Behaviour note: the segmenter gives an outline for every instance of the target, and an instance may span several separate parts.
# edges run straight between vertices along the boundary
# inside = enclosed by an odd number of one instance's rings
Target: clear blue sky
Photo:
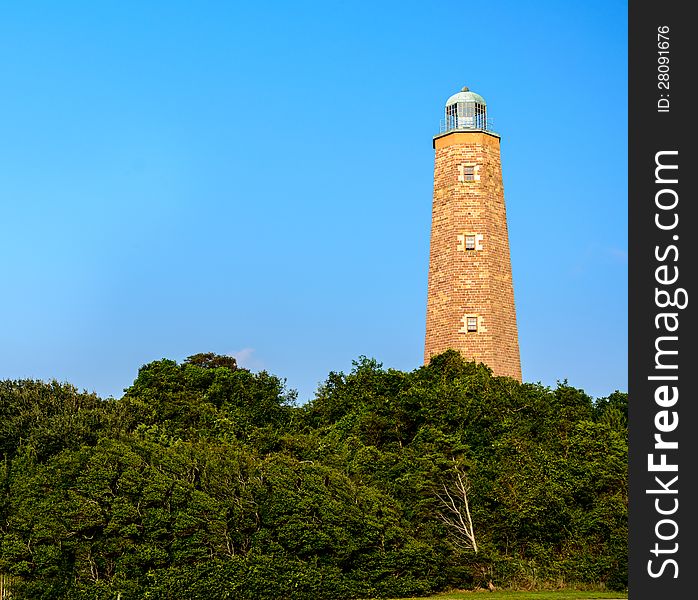
[[[627,387],[627,31],[625,2],[488,2],[472,9],[462,2],[134,2],[36,2],[29,0],[0,7],[0,181],[2,281],[0,297],[0,378],[57,378],[106,396],[119,396],[145,362],[209,351],[237,355],[242,365],[281,375],[306,401],[331,370],[350,370],[352,360],[367,354],[389,367],[410,370],[422,364],[433,169],[432,136],[437,133],[445,99],[464,85],[483,95],[502,139],[502,155],[524,380],[553,386],[563,379],[597,397]]]

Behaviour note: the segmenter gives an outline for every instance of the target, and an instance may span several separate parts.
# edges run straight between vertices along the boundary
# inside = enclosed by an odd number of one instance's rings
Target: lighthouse
[[[433,137],[435,156],[425,347],[425,364],[433,355],[452,349],[459,351],[466,360],[485,363],[497,375],[509,376],[521,381],[521,372],[516,315],[500,155],[500,136],[493,131],[484,98],[465,87],[447,100],[439,134]]]

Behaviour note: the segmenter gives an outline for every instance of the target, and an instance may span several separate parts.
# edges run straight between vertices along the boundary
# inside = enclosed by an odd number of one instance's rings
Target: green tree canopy
[[[537,587],[562,581],[623,588],[627,580],[627,395],[617,391],[597,401],[563,381],[554,389],[495,376],[487,367],[466,361],[450,350],[411,372],[383,368],[377,361],[361,356],[349,373],[331,372],[313,400],[300,407],[280,377],[238,368],[233,358],[199,353],[180,363],[164,359],[144,365],[122,398],[104,400],[59,382],[5,381],[0,383],[0,571],[10,580],[15,598],[233,598],[237,600],[365,598],[423,594],[450,586],[518,585]],[[478,552],[443,518],[444,491],[453,490],[456,481],[465,489]]]

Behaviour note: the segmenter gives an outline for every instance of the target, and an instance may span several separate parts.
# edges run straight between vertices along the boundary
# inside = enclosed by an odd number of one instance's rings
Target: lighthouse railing
[[[444,133],[450,131],[458,131],[477,130],[494,131],[494,124],[493,119],[484,117],[480,115],[472,116],[450,116],[440,120],[440,133]]]

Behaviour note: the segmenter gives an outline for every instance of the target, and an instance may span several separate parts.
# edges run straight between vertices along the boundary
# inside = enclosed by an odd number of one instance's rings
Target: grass
[[[609,599],[624,599],[628,597],[626,592],[590,591],[560,590],[562,591],[541,591],[537,592],[517,591],[494,591],[496,592],[482,591],[473,592],[467,591],[461,591],[447,592],[424,598],[402,599],[405,600],[586,600]]]

